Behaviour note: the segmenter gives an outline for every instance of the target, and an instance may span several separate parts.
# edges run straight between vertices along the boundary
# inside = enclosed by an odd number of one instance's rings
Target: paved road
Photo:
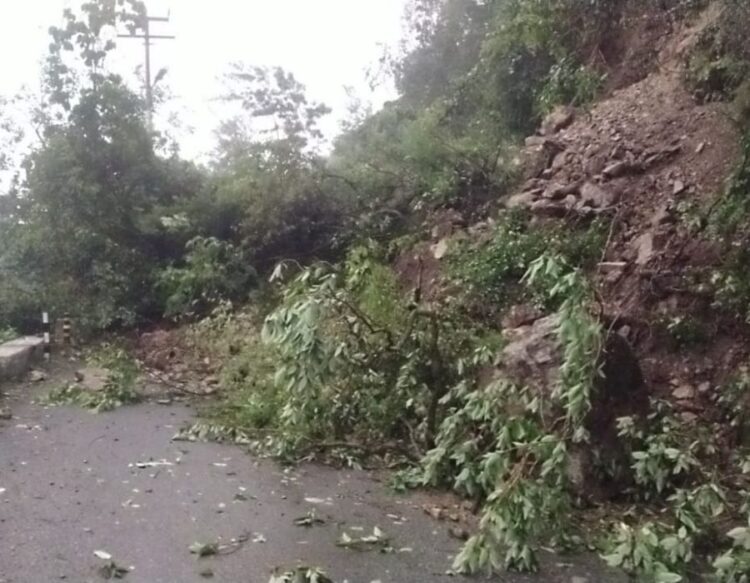
[[[454,580],[444,574],[459,544],[448,535],[448,525],[432,520],[419,507],[422,500],[392,494],[372,475],[365,472],[343,472],[311,465],[286,471],[271,461],[253,459],[234,446],[170,441],[176,430],[193,417],[189,408],[180,405],[166,406],[148,403],[96,416],[72,407],[44,408],[32,403],[32,398],[60,380],[53,378],[44,387],[4,386],[7,396],[1,404],[11,408],[14,418],[0,422],[0,583],[101,582],[97,569],[104,562],[93,555],[96,550],[109,552],[118,564],[133,568],[124,580],[133,583],[190,583],[208,580],[200,573],[210,569],[214,581],[230,583],[267,583],[272,567],[302,563],[324,567],[336,581],[354,583],[419,583]],[[600,573],[597,562],[574,568],[551,558],[544,574],[536,579],[507,575],[495,580],[507,582],[609,583],[617,579]],[[376,525],[392,537],[394,547],[405,551],[387,554],[346,550],[334,544],[343,531],[357,537],[370,531]],[[197,560],[187,549],[193,542],[229,541],[247,533],[249,540],[231,554]],[[307,530],[292,523],[313,508],[327,523]],[[142,468],[132,464],[153,461],[173,464]]]

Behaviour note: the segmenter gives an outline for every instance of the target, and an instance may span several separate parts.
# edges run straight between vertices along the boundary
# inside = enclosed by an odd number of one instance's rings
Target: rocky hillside
[[[610,74],[621,86],[589,108],[560,107],[547,117],[537,133],[527,138],[519,159],[524,179],[518,191],[501,198],[505,209],[526,209],[539,225],[567,224],[577,228],[600,218],[607,224],[606,244],[593,272],[603,320],[634,347],[652,394],[675,398],[688,421],[717,397],[716,390],[748,360],[747,327],[733,314],[717,309],[709,285],[713,274],[723,267],[722,245],[701,229],[714,207],[721,200],[741,158],[741,134],[731,105],[725,102],[698,103],[687,82],[687,63],[701,36],[714,25],[719,14],[714,4],[697,19],[672,24],[673,31],[659,28],[661,49],[647,59],[633,57],[643,45],[625,47],[626,57]],[[440,214],[429,253],[401,256],[398,266],[403,277],[413,280],[419,263],[429,279],[440,280],[438,261],[448,255],[451,241],[474,240],[478,247],[487,242],[493,219],[461,229],[463,219],[455,213]],[[511,307],[504,323],[529,325],[543,314],[523,304]],[[670,325],[701,335],[701,342],[683,344],[670,333]],[[644,78],[627,85],[625,72],[633,72],[634,60],[644,69]],[[653,22],[653,15],[643,14],[632,26],[643,33],[643,21]]]

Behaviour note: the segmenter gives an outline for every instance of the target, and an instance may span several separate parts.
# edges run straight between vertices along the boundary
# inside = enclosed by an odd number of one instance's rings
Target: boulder
[[[542,124],[541,133],[546,136],[553,135],[570,126],[575,119],[575,111],[572,107],[566,106],[558,106],[546,117]]]
[[[580,192],[583,203],[596,208],[607,208],[612,206],[616,203],[618,198],[616,194],[610,190],[604,188],[591,182],[586,182],[581,188]]]
[[[92,392],[100,392],[104,390],[110,378],[111,373],[107,369],[96,367],[87,367],[75,372],[75,378],[80,388]]]
[[[596,379],[591,400],[591,410],[584,423],[590,435],[590,442],[570,449],[569,480],[575,493],[586,498],[599,498],[614,494],[613,487],[626,487],[626,478],[619,484],[604,483],[594,466],[595,459],[605,463],[612,462],[625,473],[629,467],[627,454],[617,435],[617,421],[618,417],[645,415],[648,410],[649,396],[638,360],[626,339],[614,332],[607,336],[600,360],[601,375]],[[554,315],[538,319],[531,324],[504,331],[508,343],[498,356],[495,376],[529,388],[547,404],[561,382],[560,367],[564,358],[558,335],[559,317]],[[560,417],[562,411],[549,409],[545,413],[548,418]]]
[[[544,199],[540,199],[531,204],[529,208],[534,215],[545,217],[562,218],[566,216],[568,212],[568,209],[564,203],[556,202]]]
[[[531,193],[525,192],[527,193],[523,193],[512,195],[505,200],[504,205],[507,209],[522,208],[527,208],[531,206],[537,198]]]
[[[527,180],[539,177],[545,170],[549,168],[555,156],[564,149],[562,145],[554,140],[549,138],[543,138],[540,142],[527,146],[522,150],[520,163],[523,170],[524,178]]]
[[[579,191],[581,186],[580,182],[560,183],[562,182],[553,182],[548,185],[543,194],[544,197],[554,200],[562,199],[569,195],[577,194]]]

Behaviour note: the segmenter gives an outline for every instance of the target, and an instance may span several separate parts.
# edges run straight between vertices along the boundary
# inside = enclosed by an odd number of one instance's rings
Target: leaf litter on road
[[[212,556],[232,554],[241,548],[251,538],[248,533],[244,533],[236,537],[231,539],[229,543],[223,544],[218,541],[206,542],[201,542],[197,541],[193,543],[188,547],[191,554],[196,554],[198,559]],[[259,533],[253,533],[253,537],[252,542],[265,542],[265,537]]]
[[[383,530],[376,526],[373,529],[372,534],[358,537],[351,537],[347,532],[342,533],[336,545],[345,548],[362,551],[377,550],[384,553],[389,553],[395,551],[390,544],[390,539]]]
[[[113,559],[111,554],[103,550],[94,550],[94,557],[106,562],[98,568],[98,573],[104,580],[122,579],[129,573],[130,569],[118,565]]]
[[[294,520],[294,525],[301,527],[312,527],[316,525],[321,525],[325,524],[325,520],[317,516],[317,513],[315,509],[311,509],[306,515],[299,517]]]
[[[291,570],[280,573],[277,569],[271,576],[269,583],[334,583],[321,568],[313,568],[301,566]]]

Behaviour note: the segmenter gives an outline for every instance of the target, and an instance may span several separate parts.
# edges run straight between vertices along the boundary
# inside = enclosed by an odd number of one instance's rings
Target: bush
[[[469,288],[469,305],[484,306],[483,310],[493,313],[500,313],[515,302],[528,299],[544,305],[549,296],[544,289],[530,290],[520,283],[533,261],[546,252],[557,253],[574,267],[591,268],[600,258],[605,235],[602,223],[595,223],[582,229],[571,231],[569,226],[551,225],[532,225],[524,214],[515,212],[504,215],[496,225],[493,238],[487,243],[477,246],[473,244],[461,247],[449,256],[448,265],[449,273],[457,280]]]
[[[399,293],[393,274],[370,248],[357,248],[352,251],[346,263],[339,269],[321,265],[302,270],[285,288],[283,303],[266,319],[263,337],[278,351],[279,359],[275,380],[283,395],[284,406],[279,416],[285,437],[283,447],[292,449],[309,441],[352,440],[361,444],[383,444],[395,439],[407,439],[412,443],[431,444],[441,415],[440,400],[457,373],[454,358],[472,344],[472,331],[460,326],[445,314],[431,307],[409,304]]]
[[[750,8],[741,0],[724,0],[723,12],[719,21],[704,31],[694,49],[688,56],[686,72],[688,84],[692,87],[697,99],[703,102],[717,100],[730,100],[734,98],[739,88],[750,72],[750,51],[746,48],[745,25],[750,20]]]
[[[552,66],[548,77],[541,90],[537,99],[539,108],[542,113],[549,113],[557,105],[585,106],[593,102],[603,87],[605,76],[585,66],[578,64],[572,57],[565,57]]]
[[[221,302],[227,300],[238,300],[247,297],[250,287],[257,284],[257,273],[248,263],[242,251],[227,242],[220,241],[214,238],[197,237],[188,242],[186,248],[185,263],[184,267],[169,267],[159,275],[159,285],[165,297],[165,315],[172,317],[188,317],[204,313]]]
[[[10,327],[6,327],[4,328],[0,328],[0,344],[16,339],[18,335],[14,329]]]
[[[236,312],[227,305],[218,306],[208,317],[191,325],[186,331],[186,343],[195,353],[195,358],[201,359],[208,358],[210,362],[221,363],[220,381],[222,401],[205,412],[209,421],[219,426],[231,427],[246,434],[276,429],[278,423],[279,413],[283,405],[282,393],[273,380],[277,358],[275,351],[260,339],[260,333],[263,317],[259,307],[262,303],[262,298],[254,298],[252,306]]]
[[[93,364],[106,370],[108,374],[106,381],[101,391],[93,391],[73,383],[67,384],[51,391],[41,400],[42,404],[51,405],[77,405],[96,413],[111,411],[122,406],[139,402],[141,398],[136,389],[139,369],[137,364],[124,349],[108,345],[102,345],[87,359]]]

